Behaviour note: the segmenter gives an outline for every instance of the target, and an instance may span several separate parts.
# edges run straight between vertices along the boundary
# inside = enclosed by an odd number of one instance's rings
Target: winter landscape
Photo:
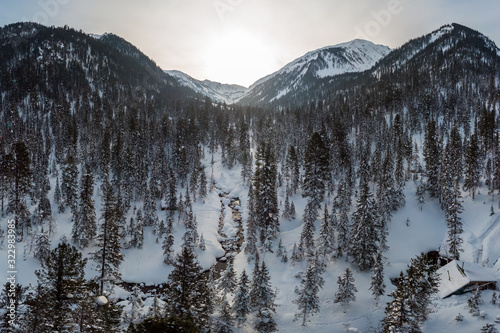
[[[53,26],[21,21],[0,27],[0,269],[2,276],[0,332],[497,332],[500,325],[500,294],[497,289],[500,278],[500,48],[481,32],[458,23],[444,23],[393,48],[359,38],[312,50],[247,86],[196,79],[183,71],[163,69],[132,43],[113,33],[95,34],[68,26]]]

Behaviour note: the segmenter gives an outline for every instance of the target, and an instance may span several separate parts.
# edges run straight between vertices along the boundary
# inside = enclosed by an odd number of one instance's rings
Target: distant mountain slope
[[[200,81],[180,71],[174,70],[168,70],[164,72],[177,79],[179,84],[188,87],[201,94],[208,97],[217,102],[224,102],[227,104],[232,104],[244,96],[248,89],[242,86],[231,84],[224,84],[208,80]]]
[[[248,93],[241,99],[241,103],[246,104],[250,104],[255,103],[260,104],[278,101],[287,95],[301,93],[309,90],[317,81],[346,73],[361,72],[369,69],[375,65],[375,63],[390,53],[391,49],[387,46],[377,45],[371,42],[357,39],[352,41],[332,46],[325,47],[308,53],[286,65],[282,69],[259,80],[251,86]]]

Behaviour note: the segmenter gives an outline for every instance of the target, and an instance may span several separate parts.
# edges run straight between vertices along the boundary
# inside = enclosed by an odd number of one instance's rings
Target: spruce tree
[[[234,293],[234,290],[235,292],[237,286],[236,281],[236,273],[234,269],[234,265],[233,263],[234,259],[233,257],[229,257],[227,261],[227,265],[225,270],[220,278],[218,286],[218,290],[222,291],[222,294],[225,295],[228,293]]]
[[[118,201],[111,185],[106,179],[102,186],[102,222],[100,226],[100,232],[97,237],[97,242],[98,250],[92,253],[93,259],[97,264],[97,271],[100,272],[99,280],[100,284],[100,295],[104,290],[104,284],[113,284],[120,280],[121,275],[118,268],[123,260],[123,255],[121,252],[121,241],[122,227],[120,223],[121,219],[121,214],[118,205]]]
[[[449,254],[452,259],[460,259],[460,252],[464,250],[461,249],[461,243],[463,243],[463,240],[461,236],[463,229],[462,222],[459,214],[461,214],[463,210],[461,198],[460,190],[457,183],[453,190],[452,196],[449,201],[449,205],[446,211],[446,217],[448,229],[448,239],[447,239]]]
[[[97,233],[97,224],[93,196],[94,188],[93,190],[94,183],[92,174],[89,166],[87,165],[81,181],[79,200],[78,214],[77,214],[73,225],[72,234],[72,239],[80,248],[84,248],[88,246],[90,240],[94,239]]]
[[[253,195],[254,203],[255,220],[260,232],[260,241],[266,251],[271,251],[272,247],[272,243],[279,231],[279,212],[277,196],[277,169],[274,151],[270,144],[261,143],[257,150],[254,176],[253,183],[254,197]]]
[[[375,299],[377,306],[380,296],[384,295],[386,286],[384,282],[383,265],[383,257],[380,251],[376,255],[375,263],[373,268],[373,272],[370,285],[370,288]]]
[[[373,267],[376,253],[378,252],[379,233],[376,227],[379,225],[379,217],[375,201],[366,182],[361,185],[360,193],[356,209],[352,216],[352,227],[351,231],[349,253],[352,257],[354,262],[358,265],[361,270],[369,269]]]
[[[344,307],[348,305],[348,303],[352,302],[356,300],[355,292],[357,292],[357,289],[354,284],[355,281],[352,272],[349,267],[346,267],[344,274],[338,277],[337,283],[339,287],[337,292],[335,294],[334,303],[340,303]]]
[[[439,197],[439,184],[440,174],[439,170],[440,162],[439,160],[441,148],[440,148],[436,125],[435,121],[432,120],[428,122],[426,128],[424,146],[423,152],[424,156],[424,160],[426,165],[425,173],[427,177],[427,190],[430,197],[435,198]]]
[[[273,316],[276,312],[276,306],[275,302],[276,294],[271,285],[270,280],[269,272],[264,261],[263,260],[261,267],[258,272],[258,276],[253,278],[258,282],[252,284],[252,288],[251,295],[254,295],[253,299],[256,300],[256,319],[255,328],[259,332],[268,333],[277,331],[277,326]]]
[[[81,300],[86,291],[84,275],[84,270],[87,260],[82,258],[82,254],[78,252],[76,248],[65,243],[60,243],[42,262],[41,269],[36,272],[38,283],[41,288],[36,301],[43,303],[43,315],[45,327],[53,331],[63,332],[72,330],[73,325],[72,316],[73,307]]]
[[[7,213],[13,213],[16,221],[16,235],[18,241],[22,241],[24,236],[24,230],[30,227],[30,213],[26,201],[26,197],[31,189],[33,173],[31,167],[31,161],[29,152],[24,142],[16,142],[12,148],[12,153],[5,157],[5,162],[6,164],[1,167],[7,167],[4,173],[10,181],[9,198],[7,209]]]
[[[308,197],[315,211],[320,208],[321,202],[324,197],[325,187],[328,179],[329,171],[328,163],[329,159],[328,151],[319,133],[315,132],[310,139],[306,147],[304,164],[305,170],[303,189],[303,196]]]
[[[318,241],[318,248],[319,252],[325,259],[332,255],[335,249],[335,237],[332,222],[334,218],[333,216],[331,217],[328,211],[326,204],[325,204],[323,217],[321,221],[319,238]]]
[[[71,154],[67,154],[64,164],[62,175],[61,191],[64,204],[65,207],[70,207],[72,214],[77,214],[78,194],[78,171],[75,159]]]
[[[474,201],[476,190],[480,183],[481,169],[480,156],[480,152],[478,144],[477,136],[476,134],[472,134],[468,142],[465,153],[465,171],[464,190],[469,191]]]
[[[386,316],[382,321],[384,333],[393,333],[397,332],[406,333],[414,332],[417,333],[421,332],[418,321],[412,311],[411,302],[410,300],[412,296],[411,292],[407,286],[407,281],[402,272],[397,280],[396,289],[389,294],[393,299],[393,301],[387,304],[385,311]]]
[[[245,270],[243,270],[240,276],[238,285],[237,290],[234,297],[232,308],[235,315],[235,319],[239,328],[247,321],[247,316],[251,311],[250,306],[249,279]]]
[[[303,226],[300,238],[299,249],[302,256],[305,255],[310,256],[315,250],[315,240],[314,242],[316,227],[315,229],[316,215],[315,208],[313,203],[309,199],[304,212],[303,221]]]
[[[302,326],[305,326],[309,317],[319,312],[320,311],[319,296],[319,292],[322,285],[322,279],[317,268],[312,260],[309,263],[305,276],[301,279],[301,287],[295,289],[295,293],[298,294],[298,298],[294,300],[294,303],[298,305],[298,311],[295,315],[296,320],[301,318],[302,322]]]
[[[166,294],[168,300],[165,304],[165,311],[168,317],[172,317],[177,318],[183,321],[192,322],[200,329],[207,327],[209,319],[213,311],[212,302],[210,298],[210,291],[207,285],[207,280],[203,271],[192,249],[188,247],[183,247],[181,253],[177,255],[176,259],[173,265],[173,269],[169,276],[169,282]]]
[[[221,309],[214,328],[213,333],[232,333],[233,331],[232,327],[234,323],[234,319],[233,317],[231,308],[225,294],[224,293],[222,300]]]

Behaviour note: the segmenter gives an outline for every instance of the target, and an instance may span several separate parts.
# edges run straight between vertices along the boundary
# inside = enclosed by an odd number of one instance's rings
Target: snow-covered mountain
[[[232,104],[239,100],[243,96],[244,96],[249,89],[242,86],[234,84],[225,84],[207,80],[198,80],[178,70],[166,70],[165,73],[177,79],[179,84],[190,88],[198,93],[208,97],[217,102],[224,102],[227,104]]]
[[[276,101],[292,92],[296,93],[302,91],[308,90],[314,82],[320,80],[342,74],[348,73],[361,72],[371,68],[381,59],[388,55],[392,51],[389,47],[375,44],[369,41],[357,39],[352,41],[331,46],[324,47],[307,53],[303,56],[296,59],[279,70],[257,81],[251,85],[248,92],[241,100],[243,104],[272,102]]]

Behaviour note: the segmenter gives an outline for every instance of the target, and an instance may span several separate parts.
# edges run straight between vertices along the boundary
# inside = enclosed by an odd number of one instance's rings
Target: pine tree
[[[72,317],[73,308],[82,298],[86,290],[85,286],[84,271],[86,260],[82,258],[82,254],[75,248],[65,243],[60,243],[42,262],[41,270],[36,271],[39,286],[41,286],[37,301],[43,304],[43,311],[44,325],[52,331],[70,331],[73,326]]]
[[[305,326],[309,316],[316,314],[320,311],[319,296],[319,291],[322,286],[322,279],[317,268],[312,260],[309,263],[305,276],[301,279],[301,287],[295,289],[295,293],[298,294],[298,298],[293,302],[298,305],[299,312],[295,314],[296,320],[300,318],[302,319],[302,326]]]
[[[250,294],[255,296],[250,299],[256,300],[256,320],[255,327],[258,332],[268,333],[277,331],[276,323],[273,316],[276,311],[276,306],[275,302],[276,294],[271,285],[270,280],[269,272],[264,261],[263,260],[261,267],[258,271],[257,277],[254,276],[254,282],[256,279],[256,283],[252,283],[252,290]]]
[[[253,194],[254,206],[255,220],[260,232],[260,240],[265,250],[270,252],[272,248],[272,243],[279,231],[279,214],[276,183],[277,177],[277,169],[275,157],[272,147],[268,144],[262,143],[258,148],[257,153],[253,183],[254,196]]]
[[[78,201],[78,171],[75,159],[71,154],[68,154],[65,160],[62,175],[61,191],[64,204],[65,207],[70,207],[72,213],[77,214],[76,210]]]
[[[386,317],[382,320],[384,333],[397,333],[395,332],[408,333],[413,332],[417,333],[421,332],[417,318],[413,314],[411,306],[411,292],[407,286],[407,281],[402,272],[397,280],[396,289],[389,294],[393,299],[393,301],[387,304],[385,311]]]
[[[434,120],[428,122],[426,128],[424,146],[423,152],[426,165],[427,187],[428,192],[430,197],[435,198],[439,197],[439,186],[440,172],[439,174],[440,164],[439,157],[441,156],[440,152],[441,150],[437,133],[436,124]]]
[[[320,254],[325,258],[329,257],[334,252],[335,248],[335,239],[332,222],[333,218],[329,214],[326,204],[325,203],[323,218],[321,221],[320,229],[320,233],[318,241],[318,249]]]
[[[118,268],[123,260],[123,255],[121,252],[121,241],[122,226],[120,225],[121,215],[118,205],[118,201],[109,182],[106,179],[102,186],[102,223],[100,227],[100,232],[97,238],[98,251],[93,252],[93,259],[98,264],[97,271],[100,272],[100,293],[102,296],[104,289],[104,284],[108,282],[112,284],[119,280],[121,276]]]
[[[235,292],[237,286],[236,282],[236,272],[235,272],[233,263],[234,259],[233,257],[229,257],[227,261],[227,264],[226,269],[222,275],[219,281],[218,290],[222,291],[222,294],[225,295],[228,293],[234,293],[234,290]]]
[[[357,289],[354,284],[355,280],[349,267],[346,267],[344,274],[338,277],[337,283],[339,286],[339,288],[335,295],[334,303],[340,303],[344,307],[348,305],[348,303],[352,302],[356,300],[355,292],[357,292]]]
[[[459,259],[461,250],[460,246],[463,241],[461,235],[463,229],[461,219],[459,215],[463,210],[462,206],[460,190],[457,183],[454,188],[452,196],[449,201],[449,205],[446,211],[446,215],[448,230],[448,237],[447,241],[449,249],[450,257],[453,259]]]
[[[364,270],[372,268],[374,264],[375,256],[378,250],[377,242],[379,241],[379,233],[376,228],[379,224],[379,218],[376,204],[370,191],[367,183],[363,183],[361,188],[356,210],[352,216],[352,226],[350,240],[349,254],[353,257],[353,261],[358,264],[360,269]]]
[[[479,309],[479,305],[482,304],[481,291],[479,285],[476,285],[476,287],[473,292],[467,303],[468,303],[469,311],[473,316],[479,316],[480,312]]]
[[[328,165],[329,157],[328,151],[319,133],[315,132],[309,140],[305,154],[305,171],[303,187],[303,196],[308,197],[314,209],[315,210],[320,209],[321,202],[324,197],[325,187],[328,179],[329,171]]]
[[[317,213],[316,215],[314,204],[309,200],[306,205],[303,218],[303,228],[301,233],[299,246],[299,250],[302,256],[305,255],[310,256],[315,250],[315,240],[314,242],[316,227],[315,229],[315,224]]]
[[[386,286],[384,282],[383,267],[383,256],[379,250],[376,257],[371,280],[370,288],[374,297],[375,297],[376,305],[378,305],[378,301],[380,296],[384,295]]]
[[[294,146],[290,146],[287,155],[286,166],[289,173],[291,195],[295,194],[298,190],[300,185],[300,168],[296,150]]]
[[[247,321],[247,315],[251,312],[250,305],[249,280],[245,270],[243,270],[240,277],[237,290],[235,294],[232,307],[233,307],[233,311],[235,315],[235,319],[239,328]]]
[[[465,171],[464,190],[470,191],[471,196],[474,201],[476,190],[480,183],[481,168],[480,157],[480,152],[478,144],[477,135],[473,134],[470,138],[465,152]]]
[[[35,243],[34,258],[42,262],[49,256],[50,252],[50,238],[48,232],[43,232],[44,231],[41,232],[35,236]]]
[[[167,221],[167,225],[166,229],[165,236],[162,247],[165,256],[164,261],[165,264],[172,264],[174,261],[174,251],[173,247],[174,243],[173,224],[173,220],[172,217],[168,217]]]
[[[222,303],[220,313],[217,319],[214,330],[212,330],[216,333],[232,333],[233,331],[232,327],[234,323],[234,319],[232,315],[231,306],[230,308],[229,303],[224,293],[222,300]]]
[[[33,173],[31,169],[31,159],[27,148],[24,142],[16,142],[12,148],[12,153],[5,157],[5,163],[2,167],[6,167],[9,169],[4,171],[4,173],[10,181],[9,198],[7,209],[7,213],[13,213],[16,221],[16,235],[18,241],[23,241],[24,229],[30,228],[30,214],[26,202],[26,197],[31,189]]]
[[[82,176],[79,198],[80,202],[72,230],[72,239],[80,248],[84,248],[88,246],[90,240],[94,239],[97,233],[97,225],[93,195],[94,187],[93,176],[88,165],[85,167],[85,172]]]
[[[416,191],[416,195],[417,203],[421,211],[422,211],[423,207],[425,203],[425,186],[423,182],[421,180],[417,187]]]
[[[351,202],[351,196],[348,183],[345,179],[340,182],[338,190],[338,195],[336,199],[337,203],[339,207],[339,216],[337,226],[337,243],[336,256],[339,257],[345,253],[349,251],[351,227],[348,214],[350,210]]]
[[[149,309],[148,314],[147,316],[152,318],[154,319],[158,319],[162,317],[162,311],[160,305],[160,301],[158,297],[156,290],[154,293],[153,301]]]
[[[131,309],[128,316],[127,315],[127,320],[129,323],[133,323],[135,324],[141,321],[142,317],[141,312],[144,307],[144,302],[142,298],[141,293],[139,286],[135,284],[132,289],[132,292],[128,303],[131,308]]]
[[[208,322],[213,310],[212,301],[210,298],[210,291],[207,285],[207,280],[193,250],[188,247],[183,247],[181,253],[177,255],[176,259],[173,265],[174,268],[169,276],[169,283],[167,291],[167,299],[165,311],[167,316],[177,318],[184,321],[191,321],[200,329],[207,326]]]

